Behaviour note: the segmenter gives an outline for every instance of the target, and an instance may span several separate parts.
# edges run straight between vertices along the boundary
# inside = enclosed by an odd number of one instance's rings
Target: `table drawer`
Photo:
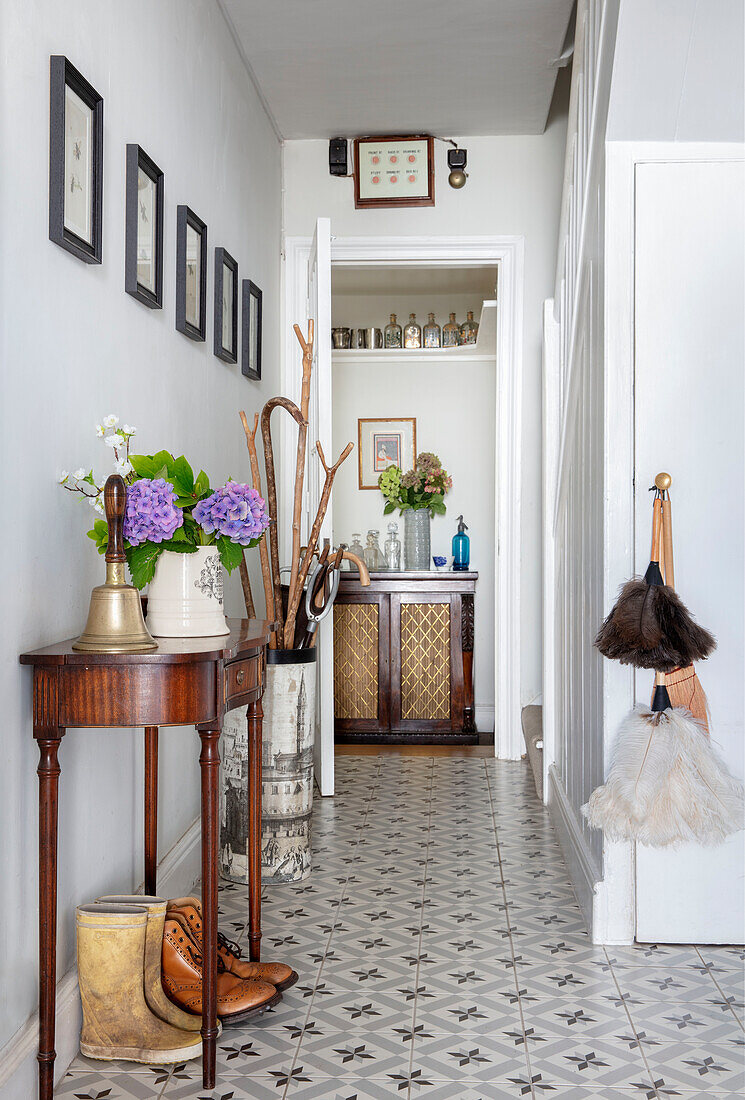
[[[249,658],[236,661],[225,666],[225,699],[228,706],[232,700],[257,690],[262,686],[264,653]]]

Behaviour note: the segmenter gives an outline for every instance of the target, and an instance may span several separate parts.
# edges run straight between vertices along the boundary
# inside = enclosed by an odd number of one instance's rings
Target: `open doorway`
[[[470,297],[476,292],[475,279],[497,276],[499,306],[492,310],[493,323],[490,350],[494,379],[491,413],[493,429],[493,527],[489,538],[494,551],[493,573],[494,595],[490,608],[481,600],[476,612],[493,631],[494,725],[494,754],[509,760],[521,756],[520,711],[520,467],[523,240],[517,237],[409,238],[332,238],[329,219],[318,219],[316,238],[287,238],[285,250],[285,334],[290,333],[293,320],[308,315],[316,319],[317,345],[315,422],[311,423],[310,438],[320,438],[326,451],[335,453],[336,433],[333,423],[335,370],[331,352],[332,302],[332,274],[350,268],[337,285],[342,300],[365,271],[376,273],[377,284],[366,288],[391,298],[383,283],[397,286],[419,269],[418,279],[430,278],[423,271],[461,270],[465,295]],[[322,794],[333,794],[334,707],[333,702],[333,640],[329,629],[320,640],[320,713],[316,774]],[[286,337],[284,364],[284,392],[295,393],[300,375],[300,365],[293,339]],[[327,534],[337,533],[338,541],[347,541],[353,531],[334,515]],[[436,285],[434,281],[419,292],[427,298],[436,293]],[[418,445],[419,449],[444,450],[439,442]],[[444,399],[442,420],[447,421],[447,403]],[[421,378],[427,379],[426,363],[422,363]],[[444,526],[455,517],[450,509]],[[289,450],[285,467],[291,469]],[[357,471],[350,465],[349,478]],[[374,351],[367,367],[373,367]]]

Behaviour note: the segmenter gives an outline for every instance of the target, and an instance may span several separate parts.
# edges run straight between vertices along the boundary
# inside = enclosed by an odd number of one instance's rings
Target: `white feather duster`
[[[591,826],[602,829],[611,840],[635,840],[657,848],[691,841],[706,844],[719,843],[727,836],[743,828],[744,803],[742,785],[734,779],[712,745],[703,727],[684,708],[671,708],[656,713],[646,706],[637,706],[619,728],[613,748],[607,782],[593,792],[583,812]]]

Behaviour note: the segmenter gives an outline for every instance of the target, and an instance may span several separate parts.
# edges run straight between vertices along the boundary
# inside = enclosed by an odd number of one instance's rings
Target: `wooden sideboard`
[[[341,742],[443,742],[478,743],[474,718],[473,661],[476,572],[372,572],[370,587],[361,588],[357,571],[343,573],[334,609],[334,665],[335,739]]]

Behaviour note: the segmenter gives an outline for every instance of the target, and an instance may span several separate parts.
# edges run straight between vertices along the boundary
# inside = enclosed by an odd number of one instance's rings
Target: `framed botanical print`
[[[360,490],[378,489],[378,477],[389,467],[395,465],[405,472],[414,468],[416,455],[416,418],[380,419],[364,418],[358,420],[358,485]]]
[[[125,291],[150,308],[162,308],[163,272],[163,173],[138,144],[127,144],[126,149],[126,233],[125,256]]]
[[[178,205],[177,210],[176,286],[176,329],[195,341],[204,341],[206,333],[207,240],[207,226],[188,206]]]
[[[87,263],[102,263],[103,141],[103,99],[65,56],[53,54],[50,58],[50,160],[49,239]]]
[[[215,252],[214,306],[214,355],[224,361],[230,363],[237,363],[238,353],[238,263],[223,247],[216,247]]]
[[[260,380],[261,376],[262,344],[262,303],[263,297],[261,289],[248,278],[242,281],[242,360],[241,367],[243,375],[251,379]]]

